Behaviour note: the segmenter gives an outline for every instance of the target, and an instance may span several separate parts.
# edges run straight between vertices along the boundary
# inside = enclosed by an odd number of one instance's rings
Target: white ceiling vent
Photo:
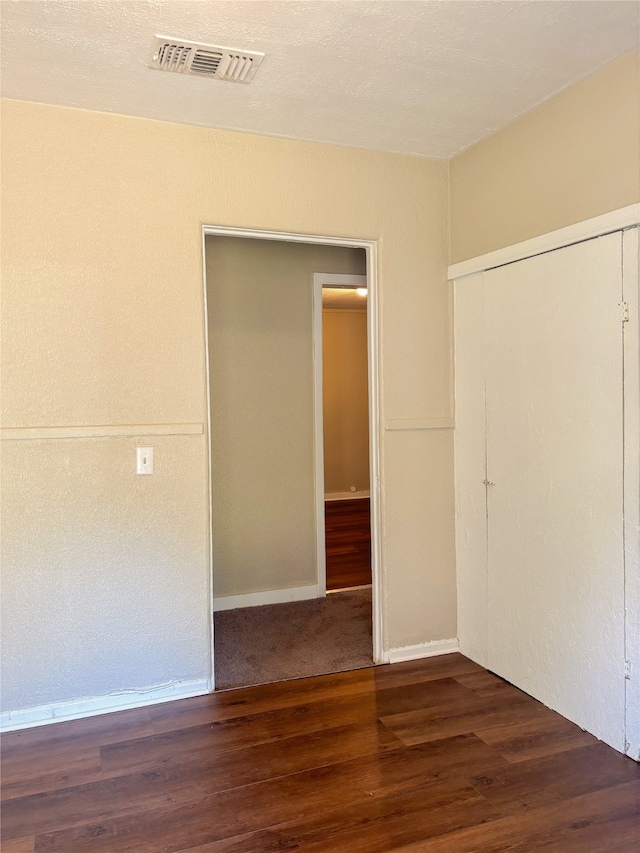
[[[265,54],[259,52],[239,50],[156,36],[153,45],[149,61],[149,67],[162,70],[194,75],[235,82],[247,83],[251,81]]]

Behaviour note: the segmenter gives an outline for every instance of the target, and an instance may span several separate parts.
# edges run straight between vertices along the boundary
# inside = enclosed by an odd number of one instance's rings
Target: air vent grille
[[[208,77],[234,82],[250,82],[265,55],[254,51],[245,51],[156,36],[149,61],[149,67],[162,70]]]
[[[217,51],[197,50],[192,61],[191,68],[191,72],[209,75],[215,75],[218,71],[223,58],[223,53]]]
[[[182,45],[163,43],[157,51],[157,63],[160,68],[164,70],[183,71],[192,51],[192,48]]]

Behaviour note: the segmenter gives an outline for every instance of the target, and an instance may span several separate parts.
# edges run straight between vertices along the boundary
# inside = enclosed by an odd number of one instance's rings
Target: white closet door
[[[484,274],[488,501],[488,667],[619,750],[624,751],[624,703],[623,402],[621,233],[616,233],[502,267]]]

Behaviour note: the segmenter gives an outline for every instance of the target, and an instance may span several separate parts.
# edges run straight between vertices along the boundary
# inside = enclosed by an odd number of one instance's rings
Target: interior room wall
[[[543,234],[640,201],[640,53],[636,51],[615,61],[450,161],[451,199],[451,259],[454,263]]]
[[[450,288],[447,281],[448,165],[444,162],[255,136],[4,99],[2,109],[3,237],[3,428],[16,428],[3,440],[3,710],[10,711],[93,696],[114,696],[164,685],[171,689],[208,676],[210,639],[205,420],[206,402],[202,241],[202,223],[377,240],[380,295],[381,407],[382,599],[386,649],[456,637],[452,430],[433,428],[452,416]],[[154,445],[156,474],[136,478],[134,447]],[[66,438],[32,440],[31,427],[60,427]]]
[[[211,426],[214,597],[236,595],[317,584],[316,539],[313,357],[313,272],[367,274],[364,249],[227,237],[206,237],[207,298],[209,329]]]
[[[369,491],[369,427],[368,402],[367,309],[323,309],[323,421],[325,494],[349,492],[353,486],[358,491]]]

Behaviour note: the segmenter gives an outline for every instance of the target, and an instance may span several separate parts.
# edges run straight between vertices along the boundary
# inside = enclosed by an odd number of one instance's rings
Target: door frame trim
[[[622,299],[628,304],[629,320],[623,324],[623,472],[625,632],[625,753],[636,761],[640,761],[640,470],[640,340],[639,317],[640,261],[640,229],[636,227],[622,232]]]
[[[369,391],[370,489],[372,551],[372,612],[373,660],[375,664],[386,663],[383,647],[384,632],[381,524],[381,490],[380,473],[381,469],[380,352],[379,303],[377,264],[378,241],[340,237],[202,224],[201,231],[205,375],[206,417],[208,517],[209,537],[209,616],[208,621],[210,652],[209,657],[209,681],[211,693],[215,688],[213,616],[214,612],[213,587],[213,538],[211,509],[212,505],[210,388],[207,291],[206,236],[218,236],[359,248],[365,250],[368,288],[367,309]]]

